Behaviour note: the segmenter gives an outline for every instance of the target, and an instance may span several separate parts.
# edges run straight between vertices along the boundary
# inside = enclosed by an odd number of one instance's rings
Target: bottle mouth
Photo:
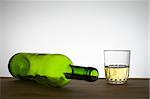
[[[92,70],[90,74],[90,76],[98,76],[99,75],[97,70]]]
[[[92,82],[97,80],[99,75],[99,73],[97,69],[92,67],[88,67],[87,70],[88,68],[87,76],[85,80],[88,81]]]

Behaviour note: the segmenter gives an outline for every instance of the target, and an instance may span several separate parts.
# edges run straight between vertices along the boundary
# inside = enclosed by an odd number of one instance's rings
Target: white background
[[[8,71],[8,62],[11,56],[19,52],[28,52],[51,53],[59,53],[64,54],[71,58],[75,65],[88,66],[92,66],[97,68],[100,73],[100,78],[104,78],[104,67],[103,50],[107,50],[111,49],[119,50],[123,49],[127,50],[131,50],[131,59],[130,78],[140,78],[138,77],[148,78],[148,72],[150,64],[148,62],[148,0],[76,0],[36,0],[1,0],[0,9],[0,72],[0,76],[11,76]]]

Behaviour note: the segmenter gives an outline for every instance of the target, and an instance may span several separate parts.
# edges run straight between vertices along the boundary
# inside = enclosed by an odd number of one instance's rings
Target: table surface
[[[58,88],[48,87],[41,85],[38,84],[34,82],[29,81],[17,80],[13,78],[5,78],[1,77],[0,79],[1,85],[0,83],[1,95],[1,99],[78,99],[82,98],[81,99],[87,98],[85,99],[149,99],[149,81],[150,79],[129,79],[127,83],[128,84],[120,85],[111,85],[106,83],[105,79],[99,79],[95,82],[89,82],[76,80],[72,80],[72,82],[68,85],[63,88]]]

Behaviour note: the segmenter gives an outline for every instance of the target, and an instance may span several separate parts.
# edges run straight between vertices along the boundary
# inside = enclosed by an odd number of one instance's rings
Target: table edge
[[[150,78],[127,78],[130,80],[150,80]],[[0,77],[0,79],[16,79],[13,77]],[[97,78],[100,79],[106,79],[104,78]]]

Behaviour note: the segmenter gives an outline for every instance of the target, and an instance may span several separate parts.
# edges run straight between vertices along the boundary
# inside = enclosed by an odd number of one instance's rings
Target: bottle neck
[[[72,73],[64,73],[67,79],[72,79],[85,80],[91,82],[95,81],[99,78],[98,77],[99,74],[97,69],[92,67],[84,67],[71,65],[70,66],[72,69]]]

